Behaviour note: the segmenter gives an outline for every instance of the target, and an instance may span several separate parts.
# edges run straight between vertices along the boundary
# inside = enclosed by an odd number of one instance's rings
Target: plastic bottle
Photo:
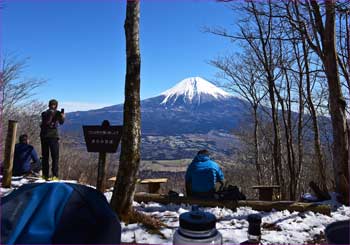
[[[192,206],[192,211],[184,213],[180,215],[180,226],[174,234],[173,239],[173,244],[222,244],[222,236],[216,228],[216,219],[214,215],[210,213],[201,211],[198,208],[198,206]]]

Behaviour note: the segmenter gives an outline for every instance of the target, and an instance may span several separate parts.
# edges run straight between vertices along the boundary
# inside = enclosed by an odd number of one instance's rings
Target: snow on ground
[[[202,208],[202,210],[213,213],[216,217],[218,221],[217,228],[221,233],[225,244],[238,244],[247,240],[247,234],[248,228],[247,215],[258,213],[262,216],[262,244],[304,244],[311,241],[316,237],[324,234],[325,227],[330,223],[341,220],[346,220],[350,218],[350,207],[342,206],[333,201],[328,203],[337,208],[329,216],[309,211],[307,212],[291,212],[287,210],[282,211],[262,212],[253,210],[249,207],[241,207],[234,211],[224,208]],[[154,234],[141,225],[135,224],[128,225],[122,224],[122,242],[131,243],[171,244],[173,234],[179,225],[179,215],[190,210],[191,205],[178,205],[172,204],[164,205],[157,203],[138,203],[134,202],[134,207],[138,210],[159,219],[165,223],[168,227],[160,230],[162,235]],[[111,198],[112,193],[108,191],[105,195],[107,199]]]
[[[287,210],[282,211],[260,212],[253,210],[248,207],[241,207],[234,211],[224,208],[202,208],[202,210],[213,213],[217,219],[217,229],[222,233],[224,244],[237,244],[247,240],[248,223],[247,218],[248,214],[259,213],[262,217],[262,244],[304,244],[311,241],[318,236],[323,235],[326,226],[331,223],[337,221],[350,219],[350,207],[340,205],[335,200],[336,194],[332,193],[332,200],[324,202],[324,204],[329,204],[333,209],[330,216],[311,212],[291,212]],[[128,243],[157,244],[172,244],[172,240],[173,234],[179,225],[179,215],[190,210],[191,205],[178,205],[172,204],[164,205],[156,203],[138,203],[134,202],[133,206],[138,210],[163,221],[167,226],[167,228],[162,228],[160,232],[148,231],[143,225],[137,224],[131,224],[127,225],[122,222],[122,243]],[[12,188],[1,188],[1,196],[6,195],[23,184],[45,182],[41,179],[14,178],[12,180]],[[104,194],[109,202],[113,192],[109,191]],[[76,183],[76,181],[69,181],[61,180],[60,182]]]

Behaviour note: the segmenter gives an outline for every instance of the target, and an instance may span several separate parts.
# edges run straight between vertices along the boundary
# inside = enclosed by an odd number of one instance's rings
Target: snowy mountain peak
[[[176,103],[195,104],[200,104],[206,102],[218,100],[224,100],[232,97],[232,95],[217,87],[211,83],[200,77],[191,77],[185,79],[181,81],[173,87],[166,91],[161,94],[165,97],[161,103],[162,104],[170,104],[172,105]]]

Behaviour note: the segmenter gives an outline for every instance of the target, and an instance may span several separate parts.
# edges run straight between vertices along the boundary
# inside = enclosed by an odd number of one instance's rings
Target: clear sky
[[[57,98],[68,112],[80,109],[88,109],[120,103],[124,102],[125,50],[124,26],[126,2],[119,0],[78,0],[63,0],[59,1],[45,0],[9,0],[1,2],[4,8],[1,10],[1,54],[14,54],[20,58],[30,57],[24,76],[48,79],[48,83],[36,91],[36,98],[42,101],[47,101],[51,98]],[[140,23],[141,68],[141,95],[142,99],[158,95],[184,78],[192,76],[200,76],[209,80],[215,77],[216,69],[207,64],[209,60],[229,52],[234,52],[237,47],[228,40],[201,31],[203,27],[225,26],[234,29],[235,17],[225,4],[206,0],[196,1],[174,0],[170,1],[152,0],[141,0]]]

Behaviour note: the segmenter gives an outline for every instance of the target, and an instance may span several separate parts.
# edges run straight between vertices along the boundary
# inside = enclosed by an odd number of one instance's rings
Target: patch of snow
[[[291,212],[287,210],[282,211],[262,212],[254,210],[249,207],[240,207],[235,212],[229,209],[223,208],[203,208],[203,210],[214,214],[218,220],[217,224],[217,228],[223,236],[223,242],[226,244],[238,244],[247,240],[248,225],[247,218],[249,214],[259,213],[262,217],[262,225],[267,224],[273,224],[275,228],[262,227],[262,244],[303,244],[324,232],[326,226],[334,221],[349,219],[350,215],[350,207],[341,206],[329,216],[311,212]],[[130,233],[130,226],[123,228],[122,242],[128,242],[134,241],[136,233],[136,242],[149,243],[164,243],[168,244],[172,243],[172,235],[179,226],[179,215],[190,210],[191,205],[176,205],[174,204],[164,205],[156,203],[140,203],[135,207],[140,211],[157,218],[166,224],[169,228],[160,230],[162,236],[155,234],[151,234],[141,225],[132,225],[133,234]]]
[[[24,178],[17,180],[13,180],[11,181],[11,185],[14,187],[18,187],[23,185],[24,184],[30,183],[29,182],[29,180],[25,178]]]
[[[13,189],[14,188],[5,188],[1,187],[0,190],[1,196],[5,196],[10,193]]]
[[[191,77],[185,79],[181,81],[173,87],[160,94],[166,96],[160,104],[165,104],[169,103],[174,104],[181,97],[185,103],[190,103],[195,102],[199,104],[202,102],[212,99],[216,99],[219,100],[229,98],[233,96],[217,87],[211,83],[200,77]]]
[[[112,197],[113,192],[111,191],[107,192],[104,193],[104,194],[108,202],[110,202]]]
[[[314,238],[314,237],[323,233],[327,225],[336,221],[344,220],[348,220],[350,216],[350,207],[341,205],[336,202],[336,194],[331,192],[332,200],[326,202],[336,207],[329,216],[309,211],[307,212],[291,212],[287,210],[282,211],[260,212],[248,207],[240,207],[233,211],[229,209],[216,207],[212,208],[202,208],[204,211],[213,213],[217,219],[217,228],[222,235],[224,244],[238,244],[247,240],[248,225],[247,218],[249,214],[254,214],[259,213],[262,217],[262,229],[261,244],[304,244]],[[157,203],[141,203],[133,202],[133,206],[139,211],[156,218],[165,223],[167,227],[161,229],[156,233],[149,230],[141,224],[129,224],[121,223],[122,229],[122,243],[128,243],[157,244],[172,244],[172,237],[179,225],[179,215],[192,209],[190,205],[180,205],[172,204],[164,205]],[[1,188],[1,195],[9,193],[20,185],[29,183],[29,180],[24,178],[18,178],[13,180],[16,186],[12,186],[12,188]],[[109,202],[112,195],[112,190],[104,193]],[[66,181],[62,180],[59,182],[67,182],[74,183],[77,181]],[[36,180],[36,184],[45,180]]]

